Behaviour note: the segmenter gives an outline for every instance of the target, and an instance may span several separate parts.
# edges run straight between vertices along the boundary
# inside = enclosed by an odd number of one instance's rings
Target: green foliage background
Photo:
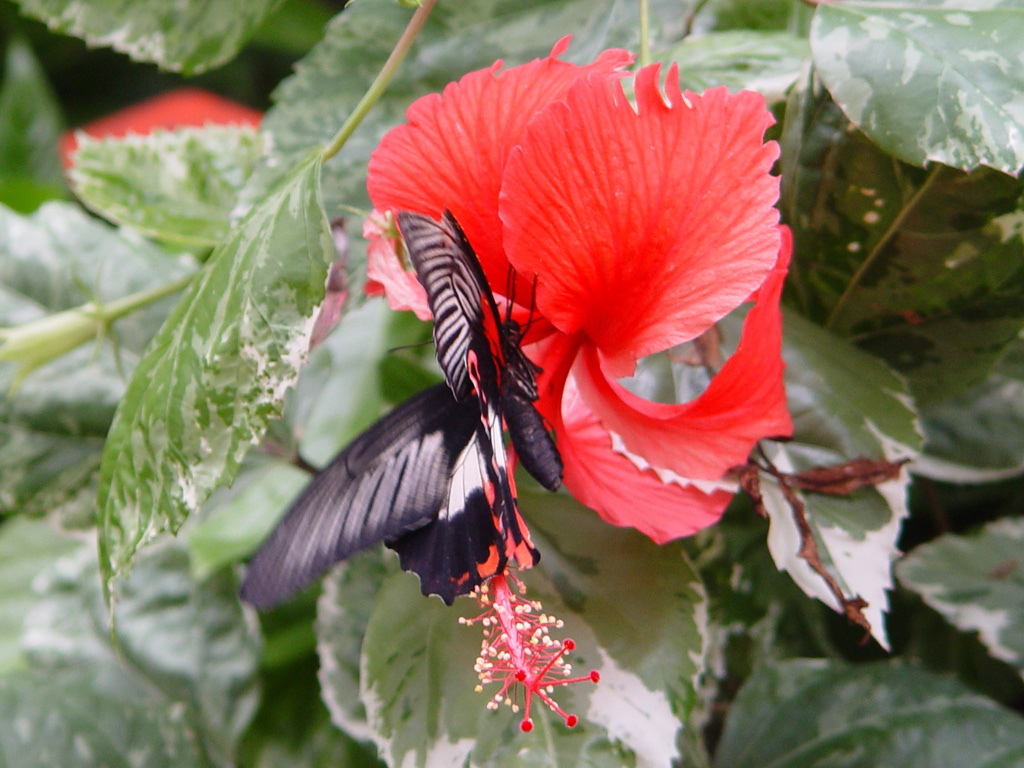
[[[323,152],[376,77],[415,10],[395,0],[360,0],[345,8],[316,0],[190,2],[3,0],[0,99],[0,577],[0,752],[12,766],[374,766],[379,765],[990,766],[1024,766],[1024,217],[1024,11],[1013,0],[840,0],[816,5],[772,0],[650,0],[644,37],[638,0],[441,0],[384,93],[336,154]],[[566,494],[542,494],[523,480],[522,507],[544,559],[524,580],[577,642],[573,665],[602,671],[602,684],[558,693],[581,722],[573,731],[547,716],[526,736],[508,711],[487,712],[471,668],[480,638],[455,622],[474,607],[422,599],[412,578],[379,550],[356,556],[294,602],[260,617],[235,597],[244,564],[309,475],[385,410],[439,377],[428,345],[429,327],[362,298],[366,164],[371,150],[415,98],[503,57],[509,66],[546,54],[562,35],[574,34],[567,58],[582,64],[607,47],[650,48],[651,60],[678,63],[684,87],[752,88],[764,94],[777,118],[782,217],[794,233],[794,258],[785,298],[787,386],[795,439],[765,449],[779,468],[799,470],[865,457],[912,460],[901,479],[839,498],[804,492],[808,521],[826,567],[847,595],[865,596],[874,640],[836,614],[836,599],[796,553],[792,518],[776,484],[762,477],[768,521],[739,496],[719,525],[667,547],[605,524]],[[261,128],[212,127],[82,143],[71,178],[63,174],[56,143],[64,131],[181,84],[200,85],[266,112]],[[307,359],[307,335],[341,234],[347,236],[345,317]],[[629,386],[654,399],[687,399],[705,383],[665,355],[645,360]],[[741,315],[721,323],[723,349],[735,346]]]

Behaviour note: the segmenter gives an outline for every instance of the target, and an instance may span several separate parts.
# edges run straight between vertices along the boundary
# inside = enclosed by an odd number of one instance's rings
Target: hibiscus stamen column
[[[503,703],[518,713],[518,689],[522,686],[524,698],[522,731],[532,731],[531,706],[534,695],[565,720],[567,727],[575,726],[579,718],[563,710],[551,697],[554,686],[580,682],[598,682],[600,677],[596,670],[585,676],[570,678],[571,667],[564,659],[565,654],[575,648],[573,640],[556,641],[549,636],[549,629],[563,627],[562,621],[541,611],[540,602],[523,598],[524,586],[513,577],[515,588],[509,585],[508,573],[500,573],[472,593],[484,610],[477,618],[459,620],[466,625],[480,624],[483,628],[484,637],[475,667],[480,683],[476,690],[482,691],[484,685],[497,682],[502,685],[486,706],[495,710]]]

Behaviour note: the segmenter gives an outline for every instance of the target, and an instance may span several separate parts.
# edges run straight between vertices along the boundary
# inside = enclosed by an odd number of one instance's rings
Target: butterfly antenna
[[[533,278],[531,294],[530,310],[526,324],[522,330],[522,337],[525,337],[533,322],[536,306],[537,273]]]
[[[409,344],[394,346],[386,350],[388,354],[403,350],[423,347],[435,343],[431,340],[426,340]]]
[[[512,315],[512,308],[514,304],[514,299],[516,279],[516,270],[510,266],[507,273],[505,290],[506,304],[506,314],[505,323],[507,324]]]

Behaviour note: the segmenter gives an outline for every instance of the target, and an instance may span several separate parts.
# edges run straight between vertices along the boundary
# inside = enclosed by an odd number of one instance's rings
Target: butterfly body
[[[434,315],[434,334],[438,360],[446,379],[395,408],[360,435],[311,480],[251,562],[240,595],[261,609],[282,602],[339,560],[381,541],[398,552],[402,568],[418,573],[424,594],[438,594],[447,604],[505,568],[511,559],[528,568],[539,559],[519,512],[502,430],[506,423],[521,464],[552,491],[560,484],[563,464],[535,406],[537,368],[520,349],[520,327],[511,319],[502,322],[481,268],[458,223],[447,212],[440,222],[418,214],[400,213],[397,220]]]

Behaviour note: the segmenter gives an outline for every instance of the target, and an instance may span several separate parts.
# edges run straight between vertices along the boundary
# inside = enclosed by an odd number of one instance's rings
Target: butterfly
[[[446,381],[418,393],[373,424],[314,476],[252,559],[240,592],[242,598],[260,609],[285,601],[338,561],[381,541],[398,553],[402,568],[418,574],[424,595],[437,594],[448,604],[503,570],[511,560],[529,568],[540,559],[519,512],[502,428],[506,426],[519,461],[544,487],[555,491],[561,483],[563,464],[541,414],[536,410],[538,368],[521,349],[523,330],[509,312],[503,321],[476,255],[455,218],[446,210],[441,220],[403,211],[396,216],[409,256],[433,312],[436,355]]]

